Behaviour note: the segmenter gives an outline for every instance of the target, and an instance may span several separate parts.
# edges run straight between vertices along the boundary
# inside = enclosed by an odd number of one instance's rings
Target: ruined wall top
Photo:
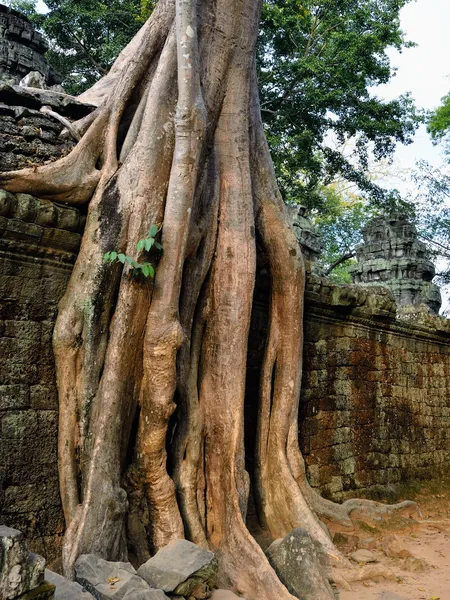
[[[34,30],[33,26],[24,15],[0,3],[0,81],[15,84],[19,83],[22,78],[32,71],[37,71],[42,74],[47,85],[59,84],[60,79],[47,62],[44,55],[48,49],[48,45],[42,35]]]
[[[389,218],[381,217],[373,220],[363,230],[364,243],[356,249],[357,263],[350,269],[354,283],[369,285],[382,285],[391,290],[399,306],[411,306],[426,305],[432,313],[438,314],[442,302],[439,288],[431,282],[435,274],[435,268],[429,257],[425,244],[419,240],[416,228],[405,216]]]
[[[287,206],[290,218],[298,241],[302,248],[305,259],[311,263],[314,264],[320,255],[322,247],[321,237],[317,229],[313,224],[309,217],[307,208],[301,205]]]

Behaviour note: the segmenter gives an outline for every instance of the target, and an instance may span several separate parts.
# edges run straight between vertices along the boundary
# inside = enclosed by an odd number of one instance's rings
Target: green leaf
[[[117,255],[117,259],[122,263],[124,264],[125,262],[126,257],[125,256],[123,253],[121,253]]]
[[[154,243],[154,239],[150,238],[147,238],[145,241],[145,247],[146,251],[148,251],[150,250]]]
[[[133,258],[127,255],[125,256],[125,260],[128,264],[132,265],[135,262]]]
[[[145,239],[140,239],[137,245],[137,251],[140,252],[144,249],[145,245]]]
[[[111,252],[110,253],[110,261],[113,262],[116,260],[118,255],[117,252],[113,251]]]
[[[153,266],[149,263],[143,263],[142,266],[142,272],[145,277],[152,276],[150,277],[154,277],[154,270]]]
[[[110,257],[110,252],[108,252],[104,254],[103,258],[103,262],[105,263],[109,261]]]
[[[152,225],[149,231],[149,237],[150,237],[154,238],[158,232],[158,226],[156,225]]]
[[[157,242],[155,242],[154,245],[157,250],[162,251],[162,249],[163,249],[161,244]]]

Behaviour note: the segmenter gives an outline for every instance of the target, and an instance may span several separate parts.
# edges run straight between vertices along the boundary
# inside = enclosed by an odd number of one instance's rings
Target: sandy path
[[[341,591],[340,600],[428,600],[432,599],[450,600],[450,527],[447,533],[430,527],[423,527],[415,534],[401,538],[404,545],[415,557],[423,559],[430,565],[421,573],[411,573],[401,569],[401,561],[397,559],[389,559],[384,556],[381,551],[373,551],[380,557],[380,561],[387,566],[399,577],[398,582],[389,582],[383,581],[379,583],[372,582],[352,584],[353,592]]]

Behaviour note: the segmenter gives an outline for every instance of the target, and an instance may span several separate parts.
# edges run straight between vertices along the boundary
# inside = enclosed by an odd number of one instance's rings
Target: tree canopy
[[[401,8],[412,0],[264,0],[257,55],[262,114],[279,185],[285,201],[304,204],[310,208],[325,209],[327,198],[322,193],[323,187],[338,175],[357,184],[372,201],[388,207],[398,199],[371,182],[366,173],[370,152],[378,159],[392,156],[396,142],[409,144],[421,118],[410,95],[406,94],[393,101],[386,101],[376,96],[375,86],[388,82],[395,74],[387,52],[388,48],[406,49],[412,45],[401,30],[399,15]],[[106,3],[95,0],[47,0],[49,11],[45,16],[35,11],[36,0],[12,0],[12,4],[28,13],[33,21],[49,38],[51,45],[48,58],[63,78],[63,84],[70,93],[76,94],[88,88],[108,70],[122,48],[136,33],[153,9],[155,2],[151,0],[112,0]],[[339,150],[326,143],[331,131],[342,142],[353,137],[356,141],[353,160],[346,159]]]
[[[450,152],[448,136],[450,128],[450,93],[441,99],[441,105],[434,111],[430,113],[427,125],[427,129],[434,143],[436,144],[444,142],[444,150],[448,153]]]

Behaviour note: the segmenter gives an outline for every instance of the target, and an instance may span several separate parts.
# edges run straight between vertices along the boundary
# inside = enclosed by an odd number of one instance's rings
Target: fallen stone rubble
[[[115,562],[107,561],[92,554],[81,555],[75,565],[75,581],[71,581],[45,568],[45,561],[42,557],[28,552],[22,532],[0,525],[0,600],[94,600],[178,600],[235,600],[240,598],[230,591],[215,589],[218,569],[218,563],[215,554],[185,540],[174,541],[162,549],[137,570],[128,562]]]

